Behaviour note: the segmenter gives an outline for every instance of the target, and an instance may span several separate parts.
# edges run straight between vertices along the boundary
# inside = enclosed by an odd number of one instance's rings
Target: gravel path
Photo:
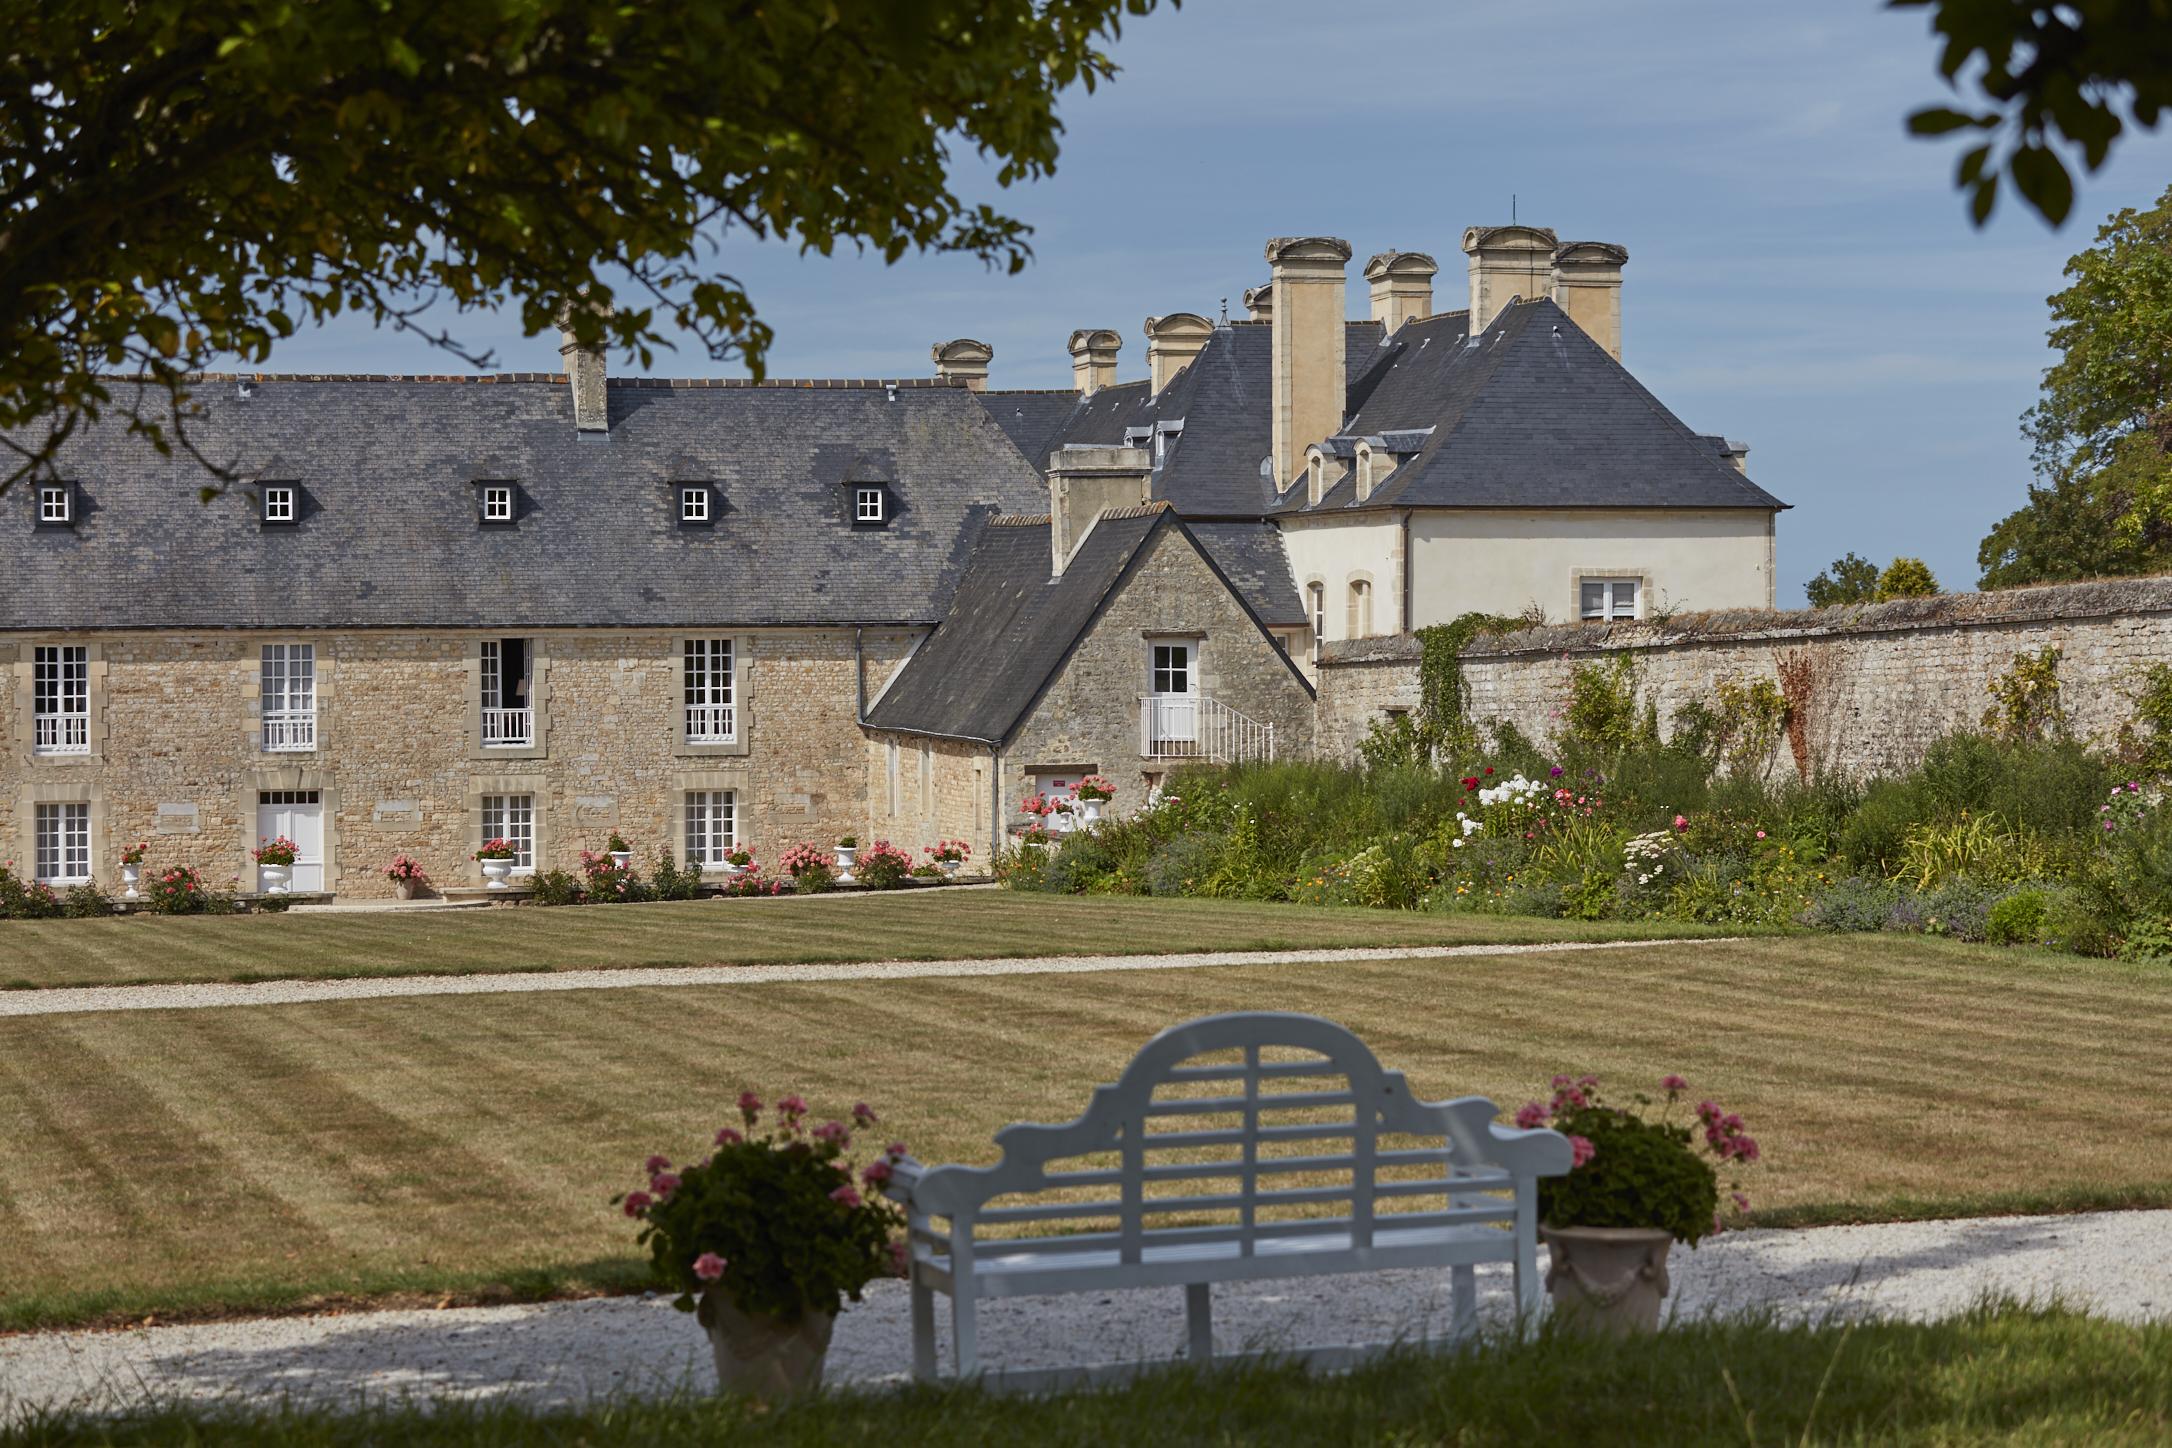
[[[1421,946],[1048,957],[1011,957],[932,961],[883,961],[737,966],[660,967],[461,975],[404,975],[345,979],[54,988],[0,992],[0,1018],[69,1013],[190,1009],[397,997],[569,991],[664,986],[681,987],[851,980],[1020,975],[1466,957],[1720,944],[1719,938],[1514,945]]]
[[[699,1328],[660,1297],[629,1297],[512,1307],[291,1317],[107,1332],[62,1332],[0,1337],[0,1419],[67,1407],[107,1411],[150,1400],[280,1399],[336,1405],[367,1399],[515,1398],[536,1405],[567,1405],[616,1394],[711,1390],[714,1375]],[[1786,1318],[1876,1315],[1921,1318],[1963,1311],[1987,1292],[2065,1300],[2125,1321],[2172,1317],[2172,1210],[2055,1217],[1999,1218],[1729,1234],[1674,1256],[1672,1310],[1688,1317],[1766,1309]],[[1409,1272],[1225,1286],[1215,1294],[1217,1350],[1410,1340],[1443,1333],[1449,1315],[1445,1273]],[[1183,1340],[1181,1293],[1163,1290],[984,1303],[982,1336],[991,1369],[1170,1357]],[[840,1319],[830,1361],[831,1381],[865,1383],[898,1380],[910,1362],[905,1290],[884,1282]],[[1501,1322],[1507,1294],[1505,1269],[1481,1269],[1481,1311]]]

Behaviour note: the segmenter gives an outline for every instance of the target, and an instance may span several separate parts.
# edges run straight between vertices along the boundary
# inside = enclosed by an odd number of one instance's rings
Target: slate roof
[[[1009,737],[1152,535],[1172,520],[1167,508],[1146,507],[1106,512],[1089,532],[1059,577],[1051,578],[1050,522],[1046,516],[1000,519],[983,529],[946,616],[868,713],[868,727],[1002,744]]]
[[[232,380],[204,382],[193,437],[206,456],[303,489],[303,520],[293,528],[264,527],[247,488],[200,506],[201,469],[184,455],[162,458],[110,419],[67,444],[59,473],[78,482],[85,506],[75,529],[35,529],[35,488],[19,487],[0,499],[0,629],[168,627],[533,627],[931,623],[941,616],[986,518],[1047,506],[1046,486],[970,392],[958,387],[700,387],[617,380],[608,387],[609,441],[577,440],[569,387],[547,373],[487,386],[457,379],[308,378],[258,381],[245,401]],[[514,527],[479,527],[475,483],[482,479],[516,479],[524,512]],[[886,527],[856,527],[847,515],[849,480],[888,480],[893,513]],[[718,500],[714,527],[680,527],[675,485],[711,480]]]
[[[1269,628],[1305,626],[1309,624],[1278,528],[1270,522],[1198,520],[1187,525],[1198,544],[1243,599]]]
[[[1050,578],[1050,521],[1046,515],[998,518],[983,530],[947,615],[868,712],[868,727],[970,740],[999,746],[1008,740],[1157,532],[1175,529],[1219,569],[1200,532],[1214,525],[1189,524],[1167,503],[1104,512],[1058,577]],[[1225,525],[1250,530],[1251,537],[1225,540],[1228,556],[1253,559],[1262,572],[1249,582],[1230,581],[1247,603],[1256,588],[1277,587],[1293,601],[1296,597],[1272,524]],[[1279,585],[1265,579],[1276,564],[1283,570]]]
[[[1739,473],[1712,440],[1689,429],[1548,299],[1510,305],[1476,339],[1469,337],[1467,313],[1444,314],[1403,326],[1352,391],[1347,435],[1376,435],[1431,428],[1420,449],[1359,502],[1348,476],[1313,506],[1294,489],[1279,512],[1312,513],[1417,507],[1781,509],[1787,506]]]

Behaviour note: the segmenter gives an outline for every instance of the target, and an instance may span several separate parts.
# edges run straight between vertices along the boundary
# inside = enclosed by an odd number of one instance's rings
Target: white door
[[[317,892],[324,890],[323,829],[323,808],[319,791],[282,791],[260,794],[257,831],[260,842],[282,836],[294,841],[297,856],[289,889],[294,893]]]
[[[1151,665],[1151,697],[1154,737],[1157,744],[1192,744],[1198,740],[1198,644],[1187,641],[1153,643]]]

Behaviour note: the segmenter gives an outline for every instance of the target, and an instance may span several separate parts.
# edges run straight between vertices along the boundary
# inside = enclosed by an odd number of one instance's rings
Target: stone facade
[[[1641,690],[1665,722],[1690,701],[1710,702],[1721,679],[1780,679],[1800,720],[1800,733],[1777,744],[1772,768],[1833,769],[1863,776],[1911,768],[1935,739],[1981,722],[1990,680],[2011,668],[2017,655],[2059,646],[2061,699],[2078,736],[2108,742],[2132,713],[2128,694],[2150,664],[2172,662],[2172,577],[2060,585],[1792,613],[1745,611],[1678,617],[1658,626],[1574,626],[1535,629],[1473,643],[1465,650],[1463,670],[1469,713],[1478,720],[1507,720],[1535,742],[1550,739],[1575,666],[1627,650],[1636,660]],[[1413,637],[1330,645],[1321,672],[1319,747],[1326,758],[1350,760],[1372,721],[1387,710],[1416,708],[1419,649]]]
[[[737,659],[738,744],[696,746],[683,741],[682,631],[534,631],[537,746],[506,752],[482,748],[472,706],[478,642],[494,634],[323,631],[283,634],[57,636],[0,644],[16,685],[0,692],[0,727],[9,743],[0,784],[0,856],[30,862],[38,801],[89,802],[93,878],[112,882],[123,844],[150,840],[149,868],[194,864],[215,887],[234,877],[252,889],[258,795],[270,791],[317,790],[325,816],[325,888],[356,898],[390,894],[380,869],[396,852],[411,854],[442,887],[481,883],[471,853],[481,841],[481,796],[495,792],[536,796],[536,868],[577,868],[581,848],[599,849],[614,826],[646,857],[662,844],[684,857],[684,794],[692,789],[735,792],[739,839],[768,864],[788,845],[869,830],[872,808],[858,706],[910,650],[910,630],[718,629],[703,634],[732,638]],[[86,643],[91,652],[93,752],[72,757],[34,754],[30,720],[32,650],[38,642]],[[315,649],[318,748],[305,754],[264,750],[256,693],[264,643],[311,643]]]

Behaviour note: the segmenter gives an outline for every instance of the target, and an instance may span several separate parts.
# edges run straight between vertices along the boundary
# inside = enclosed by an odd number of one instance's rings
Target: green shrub
[[[63,914],[71,918],[92,918],[110,916],[116,912],[111,898],[94,883],[86,882],[69,887],[62,901]]]
[[[1114,871],[1117,863],[1113,849],[1094,832],[1078,831],[1065,836],[1047,864],[1043,877],[1043,888],[1059,893],[1086,894],[1100,880]]]
[[[578,877],[562,868],[535,873],[530,879],[530,900],[533,904],[548,906],[564,906],[580,904],[584,897],[583,887]]]
[[[1558,741],[1564,755],[1581,760],[1612,760],[1638,747],[1657,744],[1656,709],[1640,705],[1638,676],[1634,660],[1628,652],[1616,652],[1608,661],[1582,663],[1573,668]]]
[[[1202,832],[1178,835],[1157,845],[1149,857],[1145,871],[1147,893],[1159,896],[1178,896],[1196,894],[1215,874],[1220,866],[1224,843],[1218,837]]]
[[[655,899],[670,901],[696,899],[702,894],[703,878],[701,868],[697,865],[679,866],[671,848],[663,847],[657,854],[652,872],[651,891]]]
[[[1851,877],[1834,883],[1816,894],[1811,904],[1801,915],[1801,923],[1814,929],[1842,932],[1872,932],[1886,928],[1899,895],[1898,889],[1888,880]]]
[[[2036,944],[2041,938],[2051,902],[2045,891],[2035,888],[2025,888],[2006,895],[1991,906],[1987,916],[1984,937],[1989,943],[2003,945]]]
[[[2133,921],[2119,947],[2118,953],[2121,959],[2155,961],[2172,960],[2172,920],[2162,916],[2147,916]]]
[[[2097,957],[2113,955],[2116,950],[2115,938],[2105,916],[2076,891],[2062,889],[2050,892],[2038,942],[2049,948],[2074,954]]]

